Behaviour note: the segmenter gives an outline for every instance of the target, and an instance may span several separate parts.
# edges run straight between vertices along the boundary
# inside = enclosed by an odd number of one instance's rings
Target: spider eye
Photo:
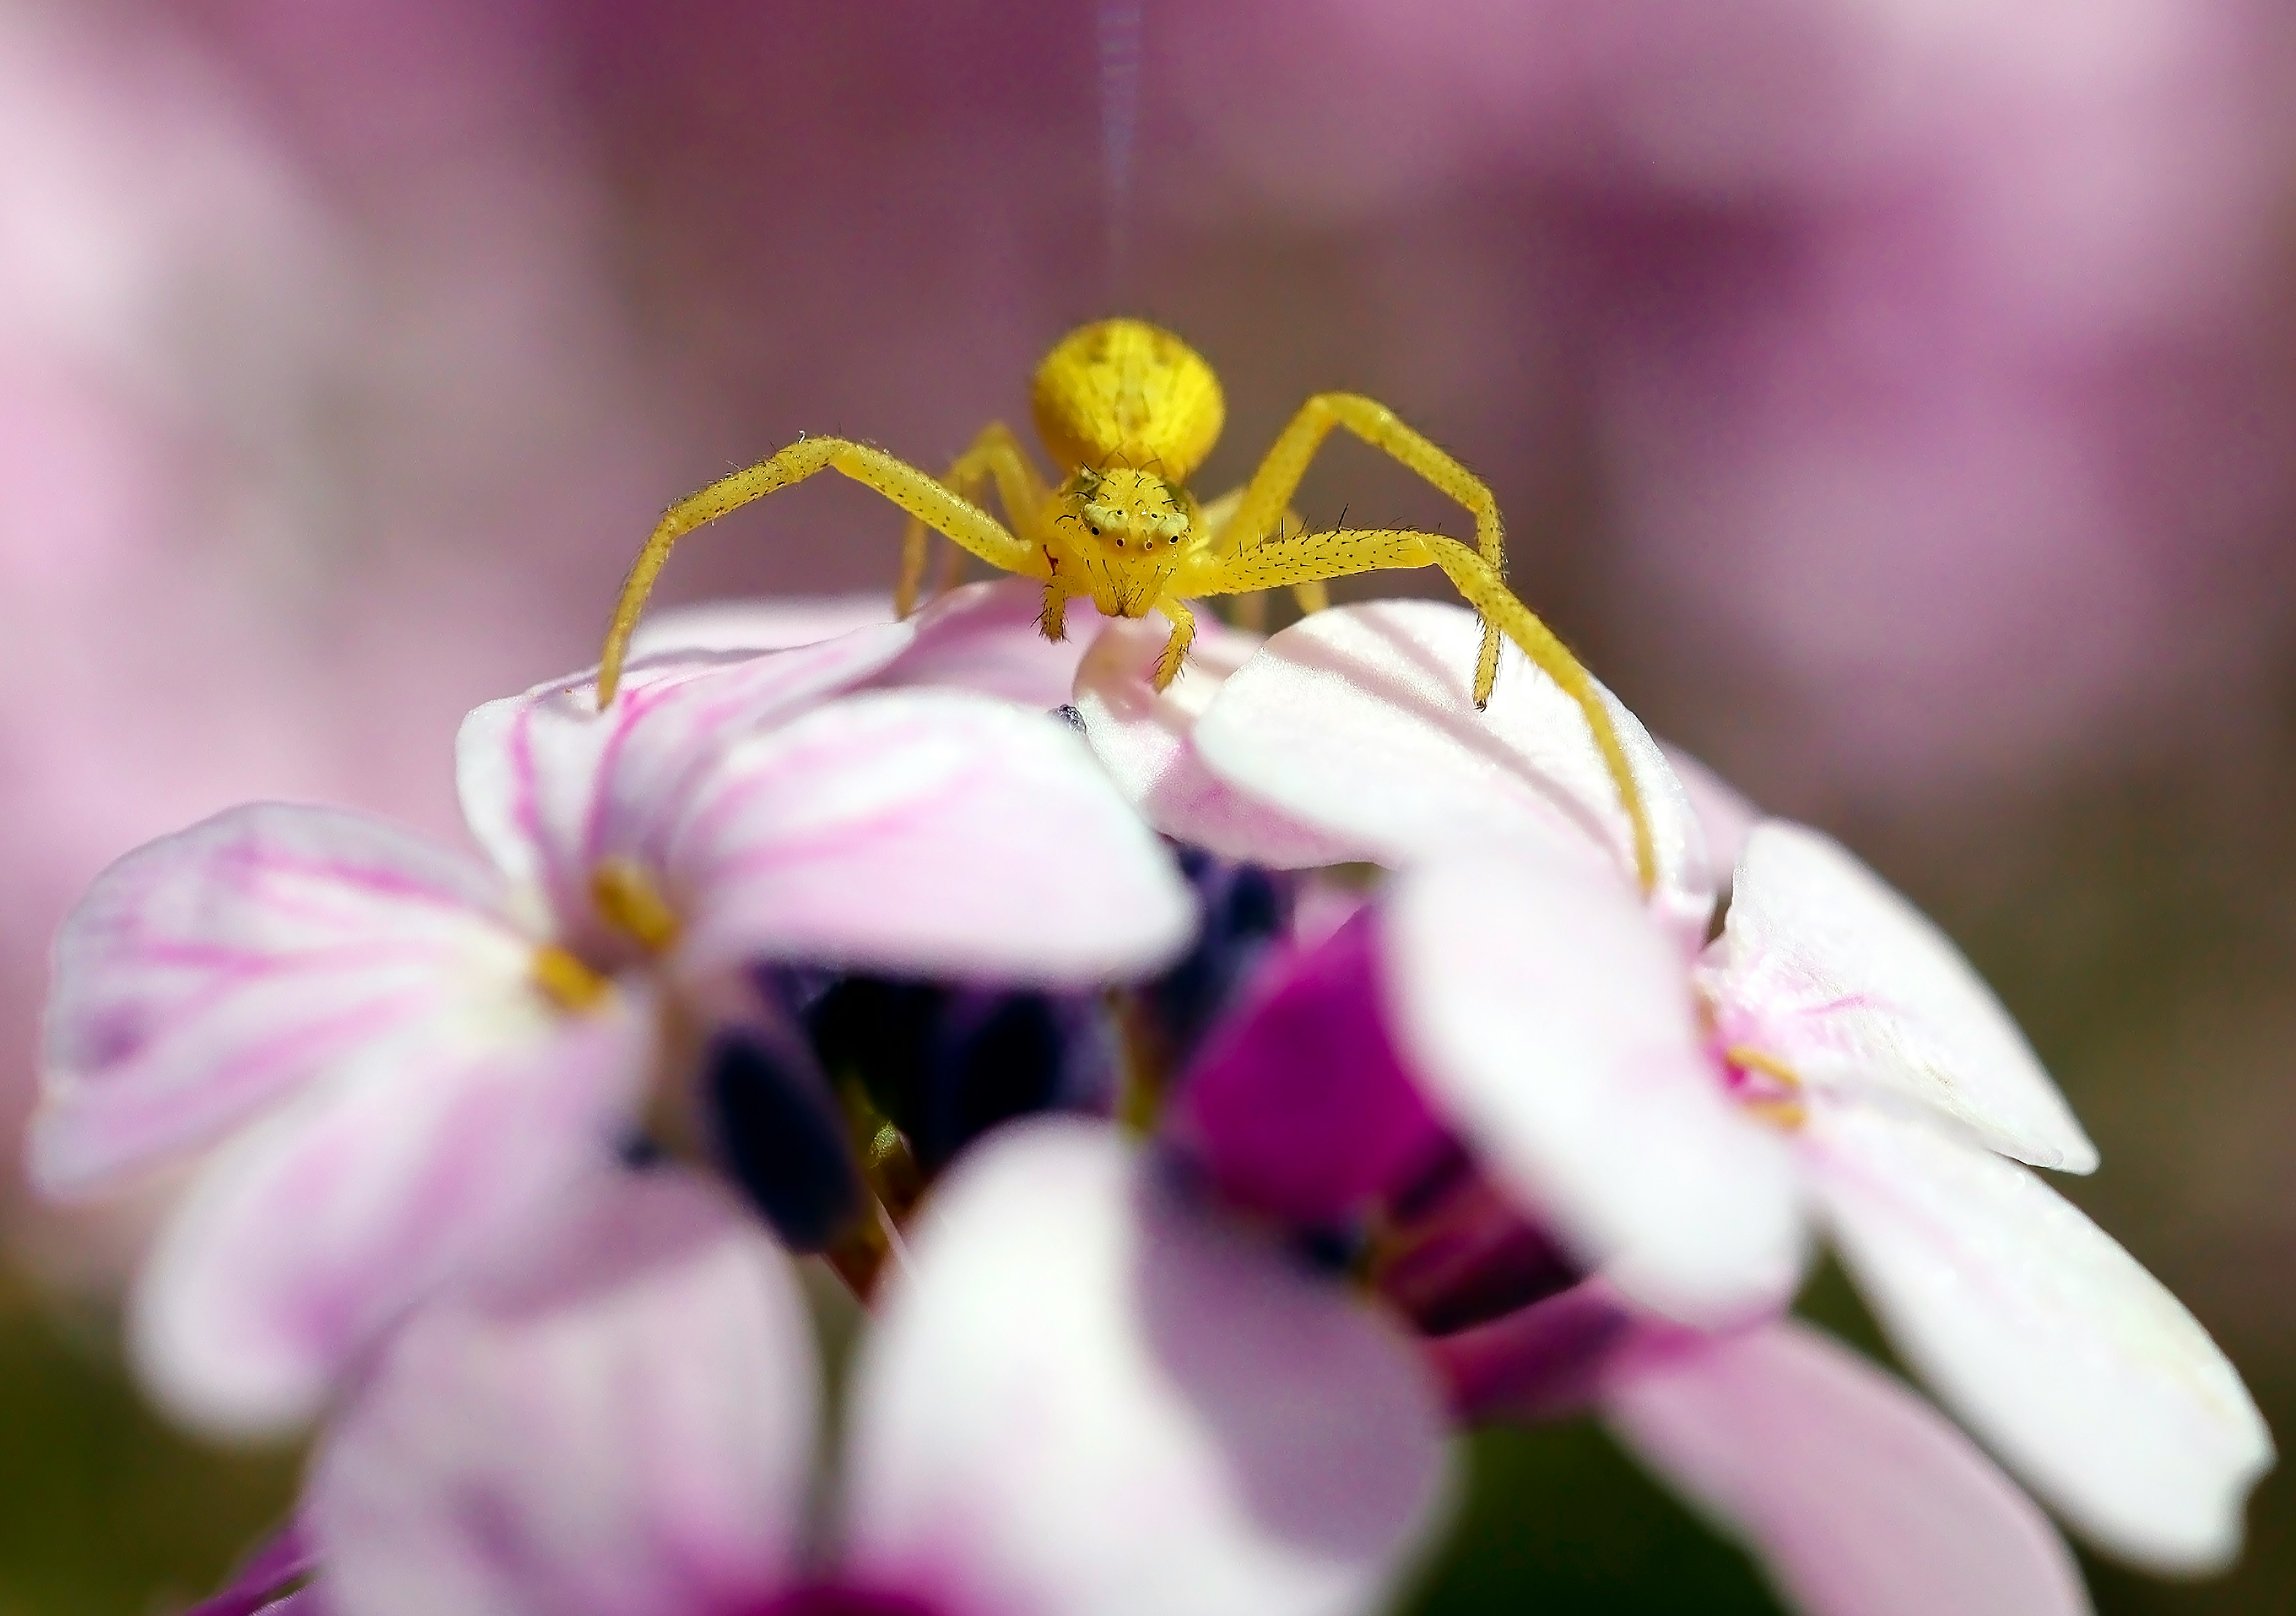
[[[1101,537],[1101,529],[1095,525],[1087,523],[1087,525],[1091,533],[1095,537]]]

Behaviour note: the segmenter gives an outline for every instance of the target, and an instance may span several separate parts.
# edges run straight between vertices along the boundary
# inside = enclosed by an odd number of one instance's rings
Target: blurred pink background
[[[1223,371],[1231,419],[1206,489],[1239,480],[1301,397],[1327,386],[1375,393],[1489,477],[1509,513],[1517,585],[1645,717],[1771,806],[1841,831],[1964,940],[2026,1022],[2105,1149],[2104,1176],[2077,1193],[2218,1330],[2284,1431],[2296,1413],[2296,13],[2254,0],[1775,0],[1168,4],[1142,6],[1131,308],[1177,327]],[[586,662],[619,575],[663,502],[807,431],[852,433],[937,467],[992,415],[1021,422],[1032,363],[1069,324],[1111,312],[1097,14],[1089,5],[784,7],[283,0],[0,4],[0,1112],[23,1114],[47,934],[89,875],[128,846],[249,796],[343,800],[448,828],[452,726],[469,705]],[[661,597],[872,587],[890,579],[898,521],[859,489],[807,487],[688,542]],[[1306,515],[1456,523],[1439,498],[1344,445],[1310,479]],[[2157,1609],[2257,1609],[2296,1563],[2287,1486],[2273,1485],[2251,1571],[2211,1591],[2107,1593]],[[117,1251],[13,1200],[19,1251],[49,1273],[109,1267]]]

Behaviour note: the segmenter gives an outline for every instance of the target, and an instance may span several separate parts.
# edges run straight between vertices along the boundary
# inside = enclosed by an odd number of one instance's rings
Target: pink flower
[[[776,655],[654,661],[603,718],[586,682],[546,685],[472,713],[458,742],[459,791],[483,859],[349,811],[273,805],[242,807],[129,855],[100,878],[61,933],[49,1012],[45,1103],[29,1142],[33,1177],[49,1194],[86,1194],[213,1147],[147,1261],[131,1314],[135,1356],[160,1397],[185,1415],[225,1430],[274,1428],[308,1415],[348,1360],[418,1296],[531,1218],[563,1185],[603,1162],[652,1096],[672,1111],[715,1029],[761,1018],[750,966],[793,960],[1027,983],[1086,984],[1152,968],[1185,941],[1191,905],[1163,853],[1063,726],[1042,714],[951,689],[856,689],[947,644],[947,617],[879,627]]]
[[[1412,1087],[1382,1092],[1375,1064],[1341,1113],[1381,1120],[1278,1171],[1275,1120],[1300,1113],[1294,1096],[1257,1079],[1191,1086],[1183,1104],[1224,1172],[1294,1216],[1328,1214],[1392,1181],[1415,1138],[1447,1129],[1464,1139],[1493,1184],[1640,1307],[1707,1327],[1767,1317],[1792,1296],[1813,1229],[1828,1235],[1902,1353],[1971,1427],[2077,1528],[2115,1553],[2162,1568],[2210,1567],[2236,1552],[2242,1498],[2273,1456],[2269,1439],[2238,1376],[2196,1321],[2118,1245],[2020,1163],[2087,1171],[2096,1154],[2005,1013],[1940,933],[1848,854],[1817,833],[1773,820],[1748,831],[1720,933],[1706,946],[1703,835],[1662,758],[1627,725],[1667,849],[1665,882],[1648,905],[1637,896],[1585,729],[1525,669],[1479,718],[1452,671],[1476,632],[1471,615],[1439,605],[1394,603],[1324,613],[1279,635],[1224,684],[1189,736],[1196,753],[1231,785],[1404,870],[1378,903],[1375,923],[1345,930],[1325,947],[1354,950]]]
[[[769,1240],[701,1184],[673,1170],[610,1179],[519,1267],[432,1301],[389,1341],[318,1448],[305,1499],[328,1608],[345,1616],[421,1610],[433,1616],[709,1616],[726,1611],[901,1612],[901,1616],[1061,1616],[1158,1612],[1261,1616],[1375,1609],[1440,1513],[1446,1472],[1435,1390],[1401,1339],[1339,1287],[1269,1265],[1250,1236],[1200,1217],[1111,1128],[1078,1120],[1019,1125],[985,1144],[939,1186],[859,1352],[824,1521],[813,1521],[820,1391],[811,1333],[791,1266]]]

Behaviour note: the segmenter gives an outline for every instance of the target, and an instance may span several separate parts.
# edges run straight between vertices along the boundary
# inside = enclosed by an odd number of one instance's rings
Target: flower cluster
[[[1652,823],[1656,879],[1636,880],[1633,833],[1578,707],[1520,660],[1480,712],[1464,685],[1479,627],[1456,608],[1395,602],[1323,611],[1266,641],[1208,626],[1188,675],[1154,692],[1155,627],[1114,623],[1080,649],[1038,642],[1030,586],[966,588],[907,622],[739,610],[657,624],[606,714],[586,675],[474,711],[456,758],[476,856],[336,809],[251,805],[131,854],[100,878],[60,937],[33,1174],[51,1194],[87,1194],[170,1167],[189,1177],[131,1299],[131,1345],[151,1390],[183,1417],[226,1433],[321,1426],[297,1520],[208,1610],[449,1616],[1078,1616],[1155,1612],[1313,1615],[1381,1609],[1447,1517],[1452,1432],[1472,1423],[1596,1415],[1654,1471],[1753,1550],[1786,1602],[1807,1612],[2079,1612],[2087,1601],[2054,1515],[2107,1554],[2166,1571],[2224,1563],[2271,1442],[2234,1371],[2177,1301],[2034,1170],[2088,1171],[2097,1154],[2009,1018],[1940,932],[1831,840],[1758,813],[1610,703]],[[1936,1405],[1789,1313],[1817,1239],[1829,1243]],[[824,1361],[839,1284],[867,1307],[850,1362]]]

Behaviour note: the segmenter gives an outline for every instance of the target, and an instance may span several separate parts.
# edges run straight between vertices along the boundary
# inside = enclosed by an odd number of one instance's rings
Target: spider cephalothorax
[[[896,603],[904,616],[914,606],[923,578],[931,529],[993,566],[1045,582],[1044,633],[1061,639],[1069,601],[1087,598],[1103,615],[1136,618],[1160,611],[1173,626],[1154,677],[1160,690],[1179,674],[1196,627],[1188,600],[1291,587],[1308,611],[1321,606],[1324,580],[1376,570],[1439,567],[1485,621],[1472,693],[1479,706],[1488,700],[1497,672],[1500,636],[1512,639],[1580,706],[1633,824],[1638,870],[1646,887],[1656,869],[1648,816],[1609,711],[1582,666],[1505,586],[1503,525],[1491,490],[1446,452],[1374,399],[1347,393],[1316,394],[1294,415],[1244,488],[1201,505],[1186,485],[1224,427],[1225,400],[1212,367],[1176,335],[1141,320],[1118,319],[1090,324],[1063,337],[1037,370],[1031,411],[1054,464],[1069,472],[1049,488],[1014,432],[992,422],[940,480],[870,445],[837,438],[808,438],[673,504],[666,511],[626,582],[607,635],[598,684],[601,705],[611,701],[629,638],[654,579],[677,537],[719,515],[829,467],[878,490],[910,513]],[[1474,520],[1475,545],[1413,529],[1345,529],[1313,533],[1284,521],[1293,495],[1321,443],[1337,427],[1384,451],[1459,503]],[[1007,519],[1002,524],[972,498],[993,483]]]

